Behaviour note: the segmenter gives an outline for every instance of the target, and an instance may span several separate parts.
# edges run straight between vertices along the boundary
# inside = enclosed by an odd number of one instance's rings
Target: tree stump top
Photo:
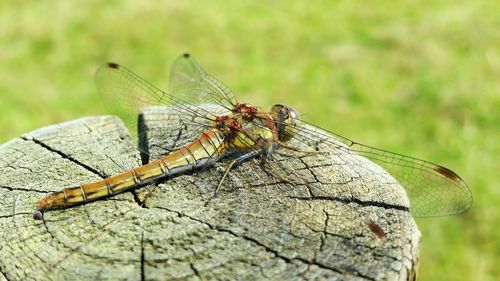
[[[221,161],[209,168],[194,171],[106,199],[67,209],[45,212],[43,220],[34,220],[35,202],[49,193],[101,179],[141,164],[140,155],[132,144],[130,135],[117,117],[103,116],[83,118],[39,129],[0,146],[0,279],[15,280],[320,280],[408,280],[414,278],[418,260],[419,231],[408,210],[408,200],[402,187],[382,169],[364,158],[353,154],[339,155],[342,151],[304,157],[277,154],[269,168],[257,159],[250,159],[232,170],[215,198],[212,194],[230,160]],[[292,186],[272,175],[290,169],[297,172],[307,184]],[[152,111],[143,113],[141,125],[153,135],[152,128],[165,117]],[[146,139],[150,155],[161,153]]]

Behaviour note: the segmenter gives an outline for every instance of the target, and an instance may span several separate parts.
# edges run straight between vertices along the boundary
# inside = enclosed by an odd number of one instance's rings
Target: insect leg
[[[214,192],[214,197],[215,197],[217,193],[225,179],[228,174],[233,167],[234,165],[238,165],[247,160],[250,158],[254,157],[261,153],[261,151],[257,150],[252,150],[252,151],[241,156],[233,160],[226,169],[223,176],[220,181],[217,187]]]

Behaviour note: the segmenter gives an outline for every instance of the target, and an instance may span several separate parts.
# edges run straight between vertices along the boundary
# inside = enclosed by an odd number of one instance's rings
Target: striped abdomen
[[[219,131],[214,129],[205,133],[199,138],[186,146],[160,159],[147,164],[97,182],[83,184],[78,187],[66,188],[62,191],[50,194],[42,199],[37,203],[37,209],[41,211],[49,209],[69,207],[75,205],[95,200],[106,196],[110,196],[124,191],[150,182],[156,179],[177,174],[205,165],[218,159],[224,151],[223,145],[224,135]]]

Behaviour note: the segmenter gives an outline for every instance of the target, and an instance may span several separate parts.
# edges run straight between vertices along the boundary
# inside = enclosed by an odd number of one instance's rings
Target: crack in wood
[[[6,189],[10,191],[17,191],[30,192],[34,192],[42,194],[46,194],[51,192],[48,191],[42,191],[34,189],[24,188],[16,187],[12,187],[0,185],[0,189]]]
[[[196,268],[192,262],[189,263],[191,269],[192,269],[195,275],[202,280],[202,278],[199,272]]]
[[[0,259],[0,271],[1,275],[6,281],[10,281],[10,278],[8,278],[6,273],[4,271],[2,267],[2,264]]]
[[[51,236],[51,240],[55,242],[63,247],[68,250],[68,254],[67,254],[62,258],[50,266],[58,267],[60,264],[62,262],[72,255],[78,253],[93,259],[101,259],[105,261],[111,261],[122,262],[123,260],[118,258],[102,257],[102,256],[90,254],[80,250],[86,244],[82,241],[78,246],[73,248],[69,246],[63,242],[52,233],[47,225],[48,221],[44,218],[42,218],[43,224],[45,228],[47,233]],[[117,216],[110,220],[106,223],[100,226],[101,229],[106,229],[110,225],[119,222],[123,218],[123,214],[119,216]],[[96,232],[96,235],[91,237],[88,241],[91,241],[95,238],[102,235],[102,231],[98,231],[100,232]],[[132,211],[134,209],[129,209],[124,214]],[[86,215],[89,216],[88,212]],[[98,224],[92,223],[96,225]]]
[[[339,274],[346,274],[353,275],[364,278],[368,280],[376,280],[368,276],[362,274],[356,270],[350,270],[338,269],[321,263],[315,260],[308,260],[304,258],[297,257],[293,258],[289,258],[280,254],[277,250],[273,249],[266,245],[260,242],[256,239],[246,235],[239,235],[233,231],[227,229],[216,227],[211,224],[190,216],[180,212],[163,207],[156,206],[155,208],[164,210],[175,213],[181,217],[186,217],[192,220],[200,223],[205,225],[210,228],[210,229],[229,234],[234,237],[240,238],[246,240],[255,244],[261,247],[266,251],[273,254],[276,257],[281,259],[290,265],[295,260],[300,261],[306,264],[315,265],[323,269],[332,271]]]
[[[355,203],[356,204],[363,207],[378,207],[386,209],[393,209],[406,212],[410,212],[409,207],[399,205],[391,204],[379,201],[365,201],[355,198],[343,198],[332,196],[313,196],[311,197],[305,197],[289,196],[290,198],[299,200],[308,201],[334,201],[347,204]]]
[[[64,159],[66,159],[80,166],[98,176],[102,178],[104,178],[109,177],[106,175],[101,173],[92,167],[88,165],[83,163],[59,150],[55,149],[39,140],[34,137],[30,138],[24,136],[20,138],[26,141],[31,141],[49,151],[55,153]]]
[[[131,190],[130,191],[130,192],[133,196],[134,201],[136,202],[139,207],[143,208],[147,208],[147,206],[145,204],[145,199],[143,202],[139,197],[138,192],[135,188]],[[142,185],[141,187],[143,187]]]

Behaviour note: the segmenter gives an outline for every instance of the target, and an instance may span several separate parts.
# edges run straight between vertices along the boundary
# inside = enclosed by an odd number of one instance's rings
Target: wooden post
[[[414,280],[418,262],[419,230],[407,209],[408,201],[402,188],[384,171],[364,158],[332,148],[332,153],[297,157],[291,152],[277,153],[269,165],[258,159],[251,159],[233,168],[216,197],[212,194],[230,160],[222,161],[211,167],[198,170],[109,198],[69,209],[45,212],[43,220],[33,220],[34,203],[48,193],[87,182],[95,181],[141,164],[140,155],[131,143],[131,138],[120,120],[113,116],[84,118],[40,129],[0,146],[0,279],[13,280],[265,280]],[[140,127],[149,133],[141,136],[141,145],[153,156],[162,152],[156,144],[160,138],[154,128],[165,119],[165,114],[147,110],[141,117]],[[305,184],[290,184],[287,180],[298,178]],[[182,144],[182,136],[170,144]]]

